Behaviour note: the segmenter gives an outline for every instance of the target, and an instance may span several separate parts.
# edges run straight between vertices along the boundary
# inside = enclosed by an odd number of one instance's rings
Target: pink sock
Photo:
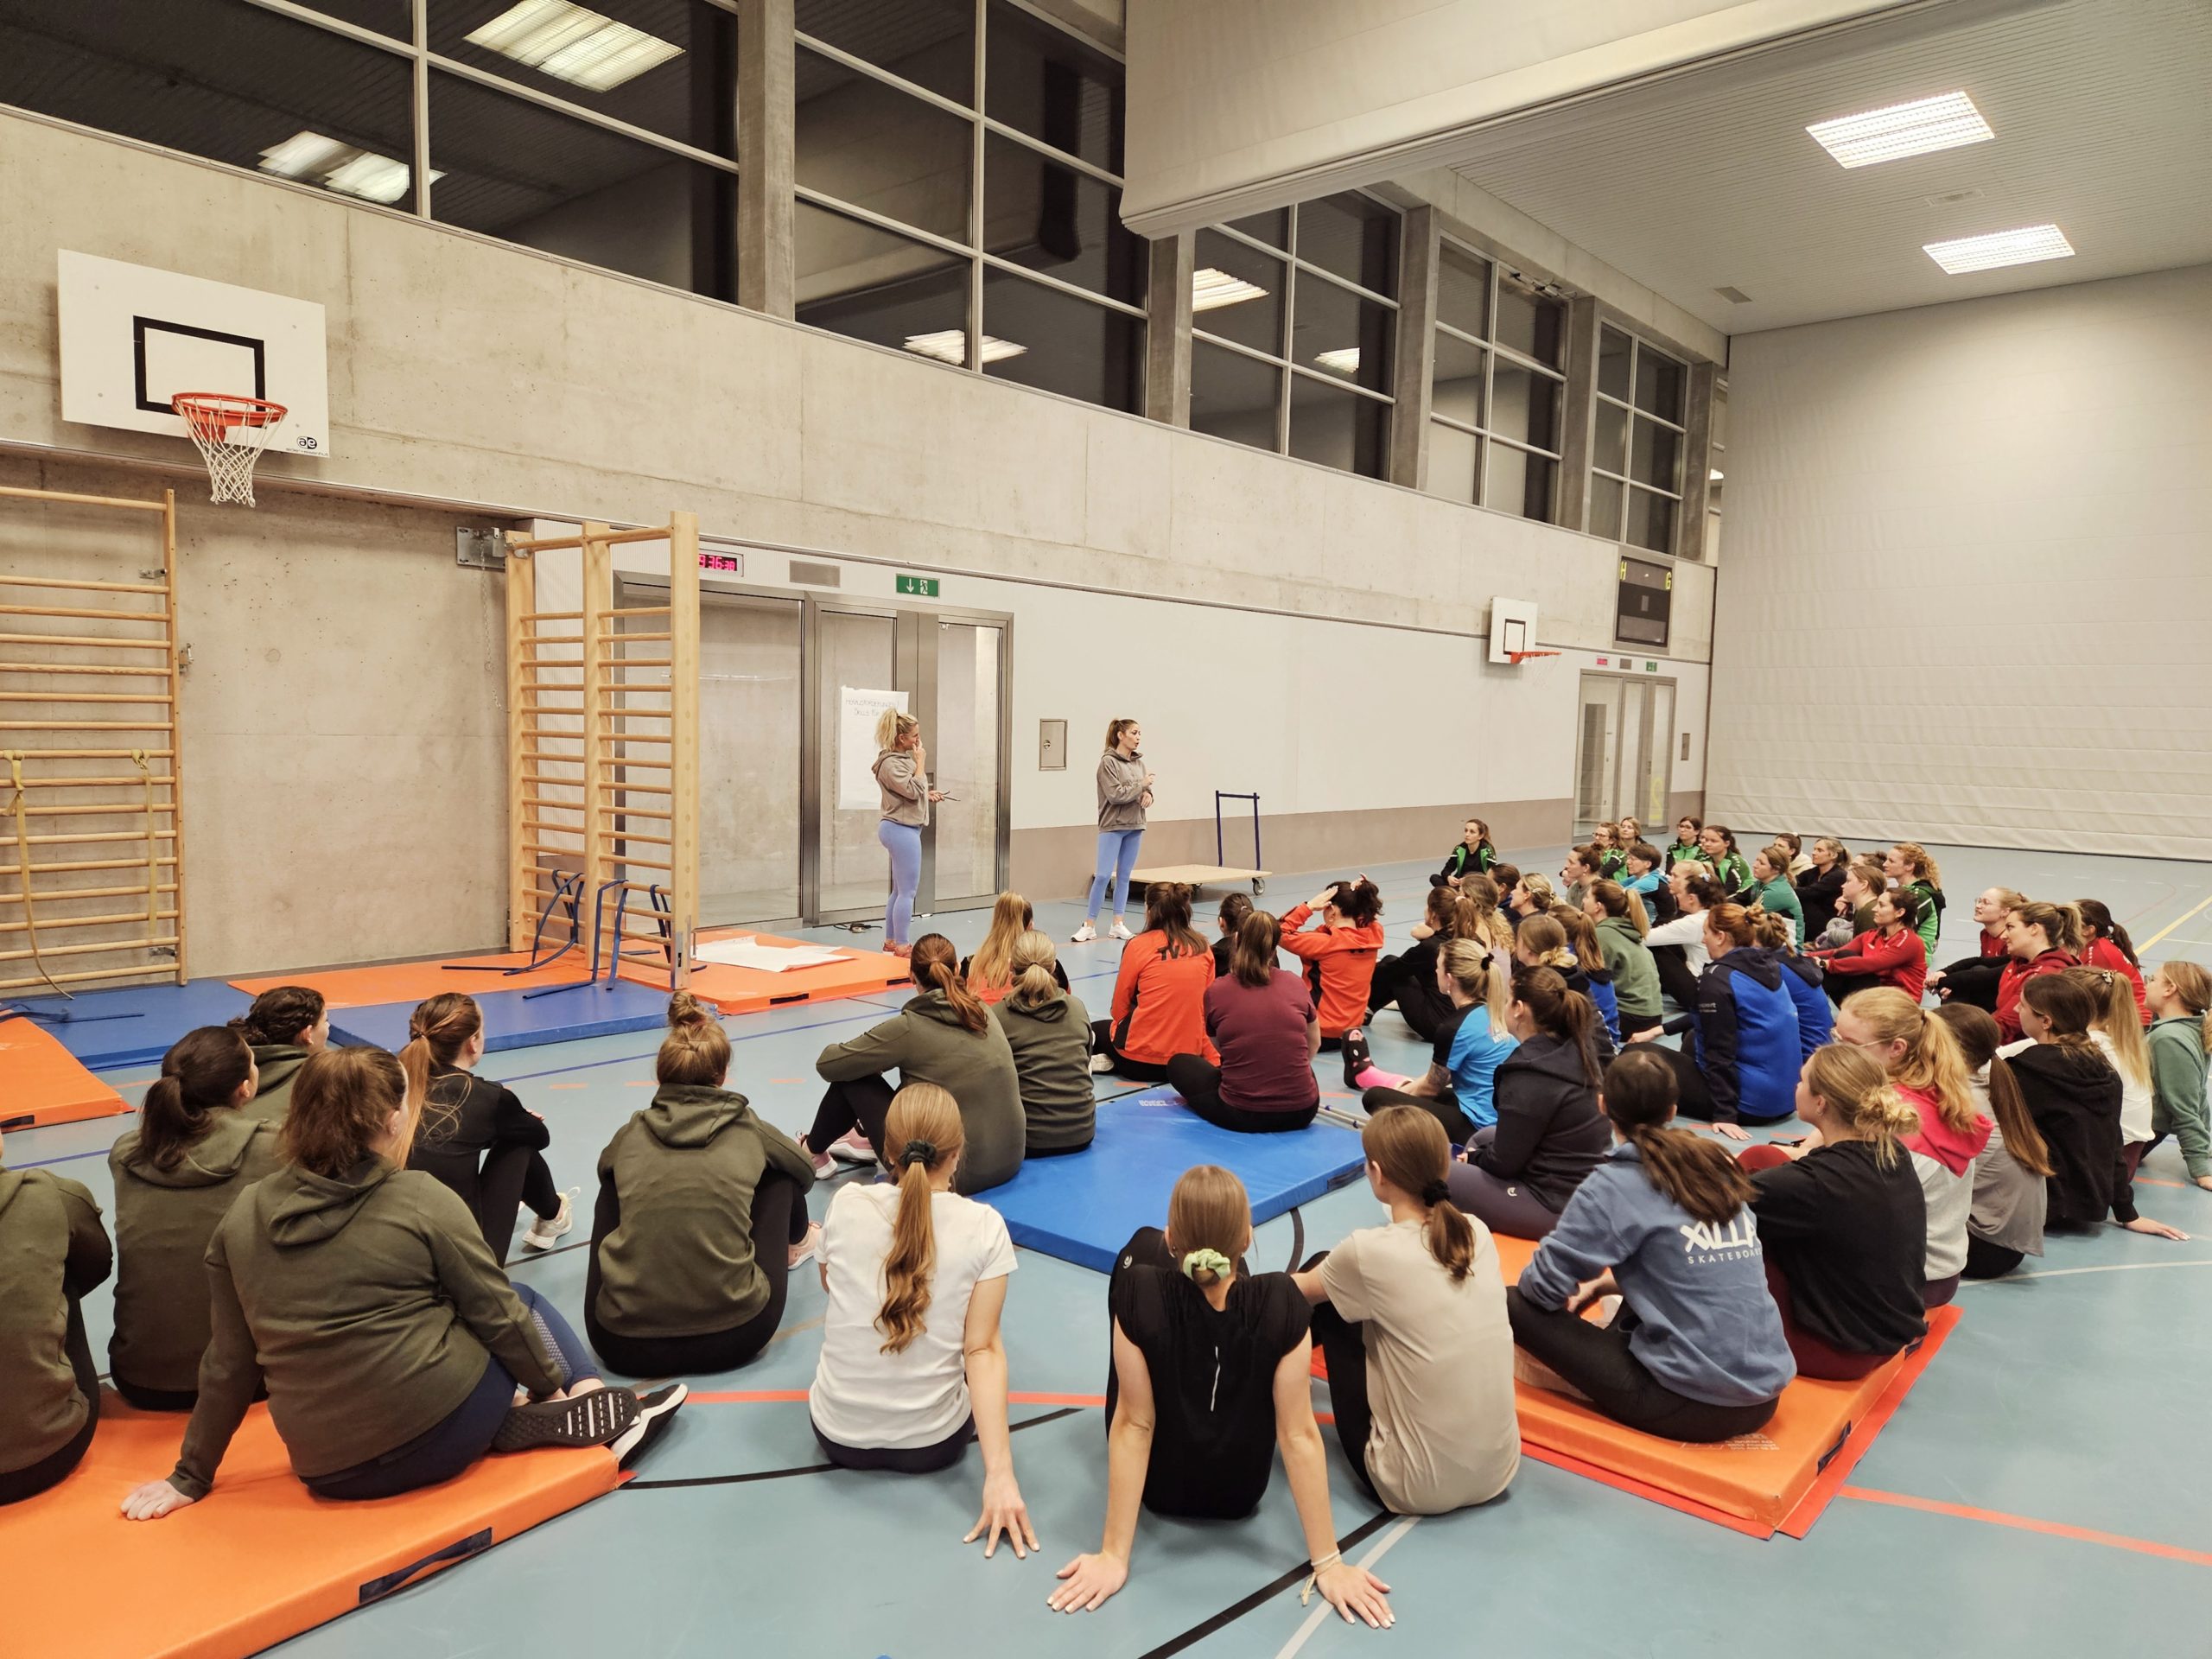
[[[1370,1063],[1352,1079],[1356,1085],[1363,1089],[1379,1087],[1402,1089],[1408,1080],[1403,1077],[1382,1071]]]

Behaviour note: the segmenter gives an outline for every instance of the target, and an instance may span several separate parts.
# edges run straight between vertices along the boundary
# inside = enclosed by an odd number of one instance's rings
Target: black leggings
[[[480,1230],[499,1262],[505,1266],[522,1205],[526,1204],[536,1216],[549,1219],[558,1213],[562,1197],[542,1152],[518,1143],[496,1144],[486,1155],[480,1174],[476,1210]]]
[[[1567,1310],[1537,1308],[1516,1286],[1507,1288],[1507,1309],[1516,1344],[1586,1396],[1598,1411],[1626,1427],[1669,1440],[1709,1445],[1757,1431],[1772,1417],[1777,1401],[1732,1407],[1710,1404],[1678,1394],[1660,1382],[1632,1354],[1629,1341],[1637,1317],[1624,1305],[1610,1326],[1599,1326]]]
[[[915,1448],[856,1448],[829,1440],[810,1420],[810,1426],[818,1444],[833,1464],[849,1470],[908,1474],[924,1474],[939,1471],[959,1461],[968,1443],[976,1438],[973,1415],[950,1436],[931,1446]]]
[[[1448,998],[1435,988],[1433,976],[1411,976],[1397,993],[1396,1006],[1407,1026],[1424,1041],[1433,1043],[1444,1021],[1453,1011]]]
[[[856,1126],[880,1156],[887,1115],[895,1091],[886,1078],[879,1075],[830,1084],[824,1093],[807,1138],[807,1148],[818,1159],[834,1142]]]
[[[1114,1073],[1131,1081],[1163,1082],[1169,1080],[1168,1063],[1148,1062],[1130,1058],[1122,1052],[1116,1040],[1116,1034],[1110,1020],[1097,1020],[1092,1024],[1092,1052],[1107,1056]]]
[[[1322,1350],[1328,1373],[1332,1410],[1338,1441],[1351,1471],[1363,1493],[1379,1507],[1388,1508],[1376,1489],[1365,1462],[1372,1427],[1372,1414],[1369,1398],[1363,1323],[1348,1320],[1325,1300],[1311,1309],[1312,1339]],[[1300,1271],[1315,1272],[1326,1258],[1326,1251],[1313,1255]]]
[[[595,1208],[585,1300],[585,1332],[594,1351],[611,1369],[634,1377],[666,1377],[728,1371],[743,1365],[761,1352],[778,1329],[786,1305],[789,1277],[788,1247],[804,1239],[809,1225],[807,1205],[794,1180],[772,1171],[759,1182],[753,1202],[750,1230],[755,1261],[769,1284],[768,1300],[753,1317],[728,1329],[677,1337],[627,1337],[607,1330],[598,1317],[601,1284],[600,1251],[605,1238],[619,1223],[619,1205],[612,1183],[603,1179]]]
[[[1832,1004],[1839,1007],[1852,995],[1862,990],[1878,988],[1885,983],[1878,974],[1867,974],[1826,969],[1823,973],[1822,988]]]
[[[1678,1086],[1678,1110],[1680,1116],[1704,1121],[1718,1121],[1719,1108],[1705,1077],[1688,1048],[1674,1049],[1654,1044],[1646,1046],[1662,1057],[1675,1071]],[[1742,1122],[1754,1126],[1781,1120],[1761,1117],[1745,1117]]]
[[[1205,1121],[1222,1128],[1245,1133],[1268,1133],[1301,1130],[1311,1126],[1319,1110],[1318,1098],[1313,1107],[1294,1111],[1254,1111],[1224,1103],[1220,1096],[1221,1070],[1195,1053],[1173,1056],[1165,1067],[1166,1080],[1180,1095],[1189,1109]]]
[[[1685,946],[1660,945],[1649,947],[1663,991],[1684,1012],[1694,1011],[1699,1005],[1698,976],[1688,967]]]
[[[1432,1097],[1417,1096],[1393,1087],[1376,1086],[1363,1091],[1362,1107],[1371,1116],[1387,1105],[1409,1105],[1429,1113],[1442,1125],[1452,1145],[1465,1145],[1475,1133],[1475,1126],[1451,1095]]]
[[[1970,1280],[1986,1280],[2002,1277],[2014,1271],[2024,1259],[2024,1252],[2001,1247],[1969,1232],[1967,1255],[1961,1276]]]
[[[1936,988],[1942,1002],[1968,1005],[1994,1014],[1999,982],[2006,957],[1975,957],[1942,967],[1942,982]]]
[[[78,1298],[68,1297],[64,1350],[71,1365],[78,1389],[87,1402],[86,1415],[79,1429],[65,1444],[43,1459],[16,1471],[0,1472],[0,1504],[14,1503],[55,1487],[79,1465],[93,1439],[100,1412],[101,1393],[97,1366],[92,1356]]]

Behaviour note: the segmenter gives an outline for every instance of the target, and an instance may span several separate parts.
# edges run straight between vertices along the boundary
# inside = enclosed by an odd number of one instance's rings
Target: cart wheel
[[[1266,887],[1265,878],[1255,877],[1251,884],[1253,892],[1255,897],[1264,893]]]

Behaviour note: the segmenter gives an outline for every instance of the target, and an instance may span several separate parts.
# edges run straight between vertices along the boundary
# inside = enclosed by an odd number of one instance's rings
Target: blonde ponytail
[[[874,1324],[885,1338],[880,1352],[902,1353],[922,1332],[931,1300],[934,1251],[932,1175],[958,1156],[963,1143],[962,1122],[955,1097],[939,1085],[920,1082],[905,1085],[894,1098],[886,1120],[885,1152],[888,1164],[898,1171],[899,1201],[890,1249],[885,1260],[885,1298]]]

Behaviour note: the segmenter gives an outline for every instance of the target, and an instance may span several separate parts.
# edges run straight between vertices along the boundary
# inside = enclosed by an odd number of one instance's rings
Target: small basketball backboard
[[[1537,605],[1535,601],[1501,597],[1492,599],[1489,625],[1487,661],[1501,664],[1514,662],[1517,652],[1524,654],[1536,649]]]
[[[65,250],[58,261],[62,417],[64,421],[183,437],[189,435],[169,401],[178,392],[225,392],[268,399],[284,404],[287,414],[269,433],[266,450],[316,456],[329,454],[325,308],[311,302]]]

